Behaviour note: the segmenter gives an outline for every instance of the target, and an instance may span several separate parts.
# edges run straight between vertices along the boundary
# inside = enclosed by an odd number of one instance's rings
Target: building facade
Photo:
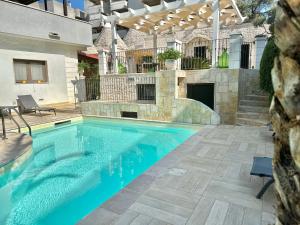
[[[71,13],[66,16],[59,12],[59,7],[53,8],[54,12],[50,12],[40,8],[36,2],[29,5],[9,1],[3,0],[0,3],[0,40],[0,105],[15,105],[17,96],[27,94],[31,94],[39,104],[46,104],[73,101],[74,97],[73,85],[71,81],[78,77],[78,52],[92,45],[92,38],[91,25],[84,21],[75,19],[75,15]],[[52,2],[54,6],[60,6],[57,2],[48,1],[48,7]]]

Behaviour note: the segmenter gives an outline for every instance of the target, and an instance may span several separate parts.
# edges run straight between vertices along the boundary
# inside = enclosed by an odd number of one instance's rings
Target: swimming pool
[[[0,225],[68,225],[75,224],[92,211],[119,191],[144,172],[151,166],[170,152],[196,132],[196,130],[177,127],[171,127],[161,124],[141,124],[133,122],[93,119],[86,119],[72,124],[35,131],[33,137],[33,152],[31,157],[23,164],[12,172],[0,176]]]

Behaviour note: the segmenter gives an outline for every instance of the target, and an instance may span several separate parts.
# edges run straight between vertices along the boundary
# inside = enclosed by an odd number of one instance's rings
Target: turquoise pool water
[[[73,124],[36,131],[33,136],[33,154],[22,166],[12,172],[0,176],[0,225],[70,225],[75,224],[92,211],[119,191],[144,172],[152,165],[170,152],[196,132],[192,129],[169,127],[161,125],[148,125],[131,122],[120,122],[92,119],[88,119]]]

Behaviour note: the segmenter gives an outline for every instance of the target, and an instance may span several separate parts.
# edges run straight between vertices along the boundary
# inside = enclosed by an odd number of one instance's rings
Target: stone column
[[[180,52],[182,52],[182,42],[176,39],[172,38],[168,38],[167,41],[167,48],[172,48]],[[181,67],[181,59],[178,59],[177,62],[177,69],[179,69],[180,71]]]
[[[77,97],[79,103],[82,102],[86,101],[86,91],[85,78],[84,76],[80,76],[76,83],[77,91],[76,97]]]
[[[153,36],[153,60],[155,61],[157,57],[157,49],[158,47],[157,40],[158,36],[157,38],[157,33],[158,32],[154,31]]]
[[[98,57],[99,71],[99,75],[106,75],[108,71],[107,56],[107,54],[108,52],[104,50],[100,50],[98,53]]]
[[[241,60],[241,52],[242,38],[242,34],[240,33],[234,33],[230,35],[230,43],[229,60],[229,68],[232,69],[238,69],[240,68]]]
[[[220,21],[219,22],[220,13],[219,4],[219,0],[213,0],[213,28],[212,45],[212,67],[217,67],[218,57],[219,39]]]
[[[112,41],[111,51],[112,53],[112,66],[113,74],[118,74],[118,63],[116,54],[117,50],[117,34],[116,25],[116,21],[112,21],[111,24]]]
[[[265,47],[267,43],[267,36],[263,35],[259,35],[255,37],[256,51],[256,56],[255,69],[260,69],[260,63],[264,50]]]

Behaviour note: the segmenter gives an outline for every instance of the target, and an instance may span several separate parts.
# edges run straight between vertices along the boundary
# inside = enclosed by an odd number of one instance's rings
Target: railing
[[[0,108],[0,114],[2,121],[2,129],[3,133],[2,138],[5,139],[6,139],[6,132],[5,121],[4,117],[7,116],[14,122],[18,129],[18,132],[21,133],[21,128],[19,124],[13,117],[11,114],[11,110],[14,110],[15,112],[26,126],[27,127],[29,131],[29,135],[32,136],[32,133],[30,125],[27,122],[17,110],[13,107],[4,107]]]
[[[150,49],[133,50],[117,52],[116,55],[116,62],[118,70],[118,74],[133,73],[148,73],[163,70],[165,66],[164,62],[158,60],[158,55],[166,50],[168,48],[159,48],[155,49],[154,48]],[[107,66],[106,64],[107,74],[113,74],[114,69],[113,66],[113,54],[107,52],[106,57]]]
[[[216,55],[216,60],[215,58],[216,67],[223,68],[228,68],[229,64],[229,39],[222,39],[210,41],[211,40],[205,40],[200,38],[196,38],[196,39],[188,43],[182,45],[182,49],[181,68],[183,70],[190,70],[207,69],[211,67],[213,62],[213,46],[219,46],[215,49]]]
[[[148,75],[144,74],[140,76],[122,75],[114,75],[100,76],[100,78],[87,78],[85,81],[85,90],[77,90],[80,91],[86,91],[86,101],[98,100],[110,102],[132,102],[144,104],[155,104],[156,100],[156,77],[153,75]]]
[[[184,44],[177,44],[175,48],[181,52],[181,58],[177,62],[177,69],[186,70],[194,70],[207,69],[212,67],[221,68],[229,68],[230,39],[207,40],[202,38],[196,38],[193,40]],[[159,48],[153,49],[129,50],[115,53],[116,62],[114,66],[114,55],[111,53],[105,53],[99,61],[105,62],[104,65],[99,66],[107,69],[102,74],[113,74],[118,70],[118,74],[137,73],[149,73],[166,69],[165,62],[159,60],[159,54],[164,52],[167,48]],[[241,46],[241,68],[252,68],[252,42],[243,42]],[[214,46],[217,46],[214,50]]]

